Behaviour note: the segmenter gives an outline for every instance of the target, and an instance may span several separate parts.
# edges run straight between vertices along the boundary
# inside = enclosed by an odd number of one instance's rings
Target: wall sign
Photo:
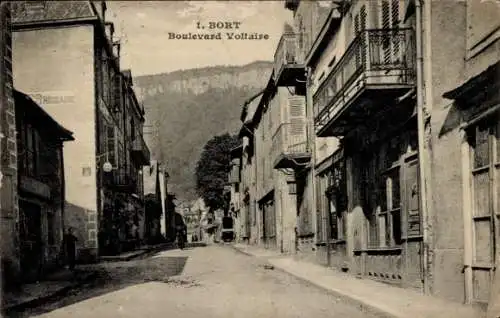
[[[37,92],[29,93],[29,96],[36,102],[40,105],[48,105],[69,104],[75,104],[75,96],[73,92],[65,91],[49,91],[47,92]]]

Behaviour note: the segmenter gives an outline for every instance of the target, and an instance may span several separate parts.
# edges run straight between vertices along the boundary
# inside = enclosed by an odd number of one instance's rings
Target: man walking
[[[77,239],[75,235],[73,233],[73,229],[74,228],[70,227],[67,232],[64,236],[63,241],[63,247],[67,264],[68,265],[70,270],[73,271],[75,267],[76,257],[76,243]]]

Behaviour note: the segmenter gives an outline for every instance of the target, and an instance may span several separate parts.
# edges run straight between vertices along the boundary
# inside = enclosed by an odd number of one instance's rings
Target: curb
[[[27,301],[12,305],[0,308],[3,315],[13,311],[22,311],[31,308],[37,307],[49,301],[53,298],[65,295],[72,290],[78,288],[82,286],[89,281],[97,277],[97,273],[92,273],[83,279],[53,292],[53,293],[38,297]]]
[[[377,317],[384,318],[407,318],[380,308],[377,306],[369,304],[362,300],[358,298],[342,293],[338,291],[327,288],[307,279],[290,272],[285,269],[274,264],[270,261],[266,259],[266,264],[271,266],[276,270],[294,277],[304,283],[315,288],[318,288],[335,297],[342,300],[342,301],[360,309]]]
[[[256,256],[248,252],[242,250],[238,248],[233,245],[231,245],[231,248],[237,252],[238,252],[244,255],[251,257],[256,257]]]
[[[263,259],[264,264],[271,266],[274,270],[278,270],[281,272],[294,277],[307,285],[320,289],[331,295],[360,309],[377,317],[384,318],[404,318],[404,317],[388,311],[377,306],[367,303],[362,300],[357,298],[340,292],[335,290],[332,290],[305,278],[290,272],[283,268],[273,264],[271,260],[267,258]],[[242,250],[232,245],[231,247],[238,252],[244,255],[250,256],[255,258],[259,258],[258,257],[248,252]]]

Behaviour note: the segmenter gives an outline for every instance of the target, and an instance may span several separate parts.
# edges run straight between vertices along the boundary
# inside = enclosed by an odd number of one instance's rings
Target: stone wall
[[[0,151],[0,163],[1,221],[0,235],[2,238],[1,242],[2,258],[2,273],[8,277],[16,279],[19,269],[19,259],[17,237],[18,208],[17,191],[17,152],[15,118],[15,108],[13,96],[12,63],[12,55],[11,51],[12,37],[10,26],[10,12],[9,3],[4,2],[0,4],[0,30],[2,30],[0,37],[0,45],[2,57],[0,63],[0,134],[1,138]]]

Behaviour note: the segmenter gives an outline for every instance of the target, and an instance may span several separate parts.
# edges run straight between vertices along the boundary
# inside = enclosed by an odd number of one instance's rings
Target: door
[[[37,279],[41,269],[42,261],[42,247],[41,208],[39,205],[23,200],[19,200],[20,224],[20,247],[21,251],[20,260],[21,269],[24,277],[29,281]]]
[[[263,226],[264,226],[263,230],[264,236],[263,234],[264,241],[266,248],[274,248],[277,246],[276,237],[276,216],[274,206],[274,200],[270,200],[262,204],[263,218]]]
[[[410,286],[419,289],[423,289],[423,259],[422,224],[420,208],[419,170],[418,159],[411,159],[405,162],[405,178],[404,183],[405,204],[404,202],[406,221],[406,248],[405,252],[406,274],[406,283]]]
[[[471,177],[472,199],[472,239],[473,243],[472,276],[472,297],[474,302],[488,302],[492,279],[496,264],[496,258],[499,252],[500,243],[499,226],[500,208],[499,198],[500,184],[500,120],[496,117],[478,124],[470,130],[471,157]]]

